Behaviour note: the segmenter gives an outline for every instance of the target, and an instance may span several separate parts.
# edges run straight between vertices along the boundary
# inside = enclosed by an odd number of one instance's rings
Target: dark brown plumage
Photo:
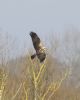
[[[41,63],[42,62],[44,61],[46,57],[45,48],[42,44],[40,39],[36,33],[35,32],[31,32],[30,35],[31,36],[34,48],[36,51],[36,53],[31,56],[31,59],[33,59],[37,56]]]

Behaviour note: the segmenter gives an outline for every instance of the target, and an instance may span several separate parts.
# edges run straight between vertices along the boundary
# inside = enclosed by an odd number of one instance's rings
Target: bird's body
[[[35,32],[31,32],[30,35],[32,39],[33,45],[36,52],[36,53],[31,56],[31,59],[33,59],[37,56],[41,63],[42,62],[44,61],[46,57],[45,48],[42,44],[40,39],[36,33]]]

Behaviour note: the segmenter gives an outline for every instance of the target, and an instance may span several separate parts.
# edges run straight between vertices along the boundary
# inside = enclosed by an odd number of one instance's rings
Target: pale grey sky
[[[0,27],[4,30],[8,32],[13,34],[17,34],[22,36],[25,33],[27,33],[32,30],[44,34],[48,33],[48,34],[55,31],[57,32],[61,32],[65,29],[72,25],[78,28],[80,28],[80,0],[0,0]]]
[[[38,33],[41,38],[42,36],[43,40],[46,33],[48,35],[54,33],[56,35],[55,33],[58,32],[60,37],[64,31],[65,30],[73,26],[78,29],[80,29],[80,0],[0,0],[0,28],[5,32],[7,32],[13,36],[15,36],[16,40],[19,45],[18,49],[20,50],[24,47],[20,46],[23,45],[24,41],[29,42],[31,41],[29,35],[28,35],[30,31],[34,31]]]

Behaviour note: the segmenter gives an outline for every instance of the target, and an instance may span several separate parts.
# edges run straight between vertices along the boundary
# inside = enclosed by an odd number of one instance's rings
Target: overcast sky
[[[30,42],[30,38],[28,34],[29,34],[30,31],[34,31],[38,33],[40,37],[42,37],[44,40],[45,34],[48,35],[54,33],[56,35],[57,32],[59,35],[59,36],[63,35],[63,34],[66,29],[70,29],[70,27],[74,27],[78,29],[80,29],[80,0],[0,0],[0,31],[1,29],[5,32],[8,32],[10,34],[14,37],[14,35],[17,41],[16,43],[18,43],[19,49],[21,49],[21,45],[23,45],[24,41],[29,42]]]
[[[73,25],[74,26],[78,28],[80,28],[80,0],[0,0],[0,27],[4,30],[10,33],[15,34],[19,34],[19,36],[25,33],[27,33],[32,30],[44,34],[54,32],[54,31],[59,32],[63,31],[64,29],[69,27]]]

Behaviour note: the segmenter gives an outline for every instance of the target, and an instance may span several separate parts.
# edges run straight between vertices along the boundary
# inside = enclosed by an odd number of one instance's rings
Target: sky
[[[58,35],[58,37],[64,36],[63,35],[65,30],[70,29],[72,27],[76,27],[74,28],[80,29],[80,0],[0,0],[0,32],[7,33],[11,34],[10,35],[10,39],[15,38],[13,39],[14,43],[10,45],[16,44],[15,50],[17,49],[18,53],[23,49],[23,45],[27,45],[28,48],[31,44],[31,42],[29,34],[32,31],[36,32],[42,39],[47,41],[48,38],[50,34]],[[26,44],[23,43],[27,42],[26,43]],[[16,40],[16,43],[15,42]]]

